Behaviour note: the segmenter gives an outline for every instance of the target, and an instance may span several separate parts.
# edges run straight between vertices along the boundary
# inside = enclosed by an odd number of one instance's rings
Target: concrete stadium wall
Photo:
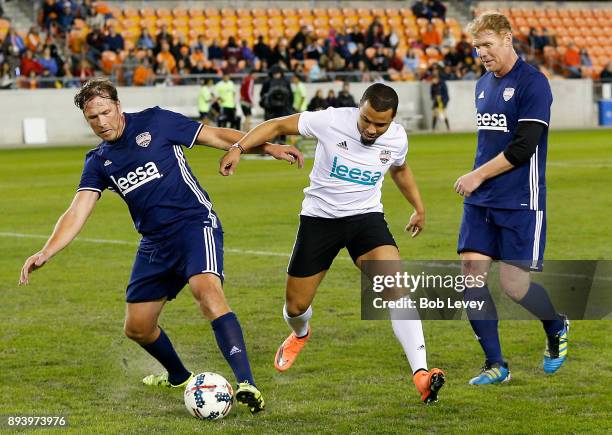
[[[90,144],[94,146],[98,140],[91,132],[79,110],[73,104],[75,89],[42,89],[38,90],[14,90],[0,91],[2,110],[0,118],[0,147],[24,146],[23,122],[24,118],[45,118],[49,145]],[[556,80],[551,82],[554,98],[551,128],[588,128],[596,125],[596,113],[593,98],[593,86],[591,80]],[[124,111],[128,112],[140,110],[155,105],[196,117],[197,113],[196,105],[198,86],[182,86],[178,87],[120,88],[119,93]],[[431,129],[431,106],[428,84],[417,82],[391,84],[400,94],[400,104],[397,120],[408,127]],[[453,131],[474,131],[474,82],[448,82],[450,101],[447,111]],[[341,85],[337,83],[310,84],[306,85],[309,100],[320,87],[326,95],[329,89],[339,90]],[[357,101],[369,83],[353,83],[350,90]],[[262,111],[256,103],[255,117],[262,117]],[[257,85],[255,92],[257,101],[260,89]]]

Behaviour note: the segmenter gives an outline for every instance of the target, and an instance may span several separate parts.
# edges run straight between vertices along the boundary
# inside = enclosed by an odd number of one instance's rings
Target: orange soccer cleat
[[[277,370],[281,372],[288,370],[292,366],[298,355],[309,339],[311,335],[311,330],[309,326],[307,335],[299,339],[293,331],[277,350],[274,361],[274,365]]]
[[[437,368],[434,368],[429,371],[423,370],[418,371],[413,377],[413,381],[417,389],[421,395],[421,399],[425,404],[437,401],[438,397],[438,393],[444,384],[445,380],[445,375],[443,371]]]

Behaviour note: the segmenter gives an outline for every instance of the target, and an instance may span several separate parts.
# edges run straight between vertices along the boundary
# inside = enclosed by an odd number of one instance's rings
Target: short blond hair
[[[483,31],[492,31],[501,36],[512,32],[511,24],[506,16],[499,12],[495,11],[488,11],[481,14],[468,24],[466,31],[474,37]]]

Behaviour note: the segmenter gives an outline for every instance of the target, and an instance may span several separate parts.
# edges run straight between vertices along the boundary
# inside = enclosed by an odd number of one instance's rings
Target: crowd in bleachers
[[[13,28],[9,20],[0,19],[0,87],[74,87],[96,74],[110,75],[120,84],[137,86],[190,84],[199,82],[202,75],[243,74],[252,70],[260,78],[274,65],[298,74],[306,81],[314,82],[335,79],[353,81],[382,79],[391,80],[428,80],[435,75],[444,80],[477,79],[484,71],[459,23],[446,15],[446,8],[440,0],[417,0],[408,8],[386,9],[320,8],[302,9],[162,8],[144,7],[138,10],[126,5],[121,9],[90,0],[43,0],[40,5],[38,25],[23,34]],[[506,10],[516,28],[516,47],[519,54],[551,76],[580,77],[597,77],[610,57],[609,32],[593,39],[597,45],[585,46],[587,40],[570,41],[555,35],[556,27],[528,19],[524,10]],[[605,30],[612,15],[603,11],[594,22]]]

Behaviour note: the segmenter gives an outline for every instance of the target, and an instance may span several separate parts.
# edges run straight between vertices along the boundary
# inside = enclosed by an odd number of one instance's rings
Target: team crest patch
[[[391,151],[387,150],[382,150],[380,153],[379,158],[382,164],[386,164],[391,158]]]
[[[515,89],[513,88],[505,88],[503,93],[503,97],[504,101],[508,101],[513,97]]]
[[[145,148],[150,144],[152,137],[151,139],[151,135],[149,132],[145,132],[140,134],[136,137],[136,142],[138,146],[145,147]]]

